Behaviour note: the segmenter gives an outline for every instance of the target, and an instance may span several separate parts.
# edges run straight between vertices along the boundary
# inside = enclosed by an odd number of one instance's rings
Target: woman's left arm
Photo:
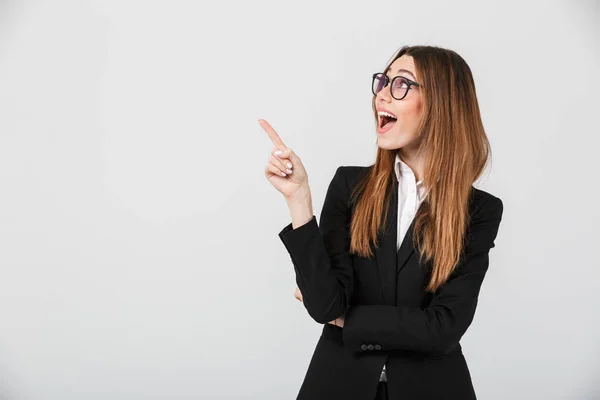
[[[353,352],[397,350],[412,350],[430,353],[445,352],[453,347],[461,338],[473,320],[481,285],[489,265],[489,250],[495,246],[494,241],[497,235],[503,212],[503,203],[498,197],[491,197],[483,205],[477,215],[473,217],[464,255],[449,280],[439,288],[428,307],[424,309],[417,307],[401,307],[385,305],[350,305],[345,314],[343,332],[344,345]],[[366,350],[372,348],[378,350]]]
[[[344,320],[344,316],[340,316],[334,320],[328,322],[328,324],[330,324],[335,325],[339,327],[343,327]],[[303,302],[303,297],[301,292],[298,286],[295,290],[295,295],[294,293],[295,298],[301,302]]]

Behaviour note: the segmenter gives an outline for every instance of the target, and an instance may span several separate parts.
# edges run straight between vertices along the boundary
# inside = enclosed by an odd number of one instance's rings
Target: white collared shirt
[[[399,250],[401,244],[409,228],[420,205],[427,194],[423,185],[423,178],[416,183],[416,178],[412,169],[405,163],[401,159],[398,153],[396,153],[394,168],[397,179],[399,184],[398,189],[397,236],[397,250]],[[380,377],[380,381],[387,381],[386,368],[385,363]]]
[[[416,178],[414,173],[410,167],[402,161],[397,152],[395,160],[395,171],[397,179],[399,183],[398,188],[398,202],[397,225],[398,229],[397,240],[397,249],[399,249],[409,227],[419,207],[426,195],[426,192],[423,183],[423,178],[416,183]]]

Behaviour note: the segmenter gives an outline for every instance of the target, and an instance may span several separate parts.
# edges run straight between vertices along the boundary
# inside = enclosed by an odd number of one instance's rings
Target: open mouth
[[[384,128],[389,127],[397,121],[397,119],[392,117],[386,116],[381,116],[380,119],[380,128]],[[389,125],[389,126],[386,125],[390,124]]]

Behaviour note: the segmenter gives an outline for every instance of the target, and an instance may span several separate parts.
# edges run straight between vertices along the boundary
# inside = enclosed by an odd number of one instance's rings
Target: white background
[[[0,1],[0,399],[291,399],[296,397],[321,329],[293,296],[295,285],[292,263],[277,234],[290,220],[285,201],[262,175],[273,145],[256,120],[265,117],[302,159],[310,175],[315,215],[319,216],[327,186],[339,165],[368,165],[375,160],[375,128],[371,110],[370,74],[381,70],[395,51],[404,44],[424,44],[452,48],[464,57],[473,71],[485,127],[493,147],[492,167],[477,185],[504,200],[504,216],[475,319],[461,343],[480,399],[600,399],[600,346],[598,146],[599,5],[593,1],[402,2],[298,1]]]

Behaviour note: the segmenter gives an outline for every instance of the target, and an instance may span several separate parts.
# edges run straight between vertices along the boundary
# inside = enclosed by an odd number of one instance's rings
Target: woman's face
[[[375,103],[378,114],[377,141],[378,147],[388,150],[401,149],[401,153],[411,153],[417,149],[421,138],[416,130],[422,111],[422,96],[420,87],[411,86],[406,95],[401,101],[392,97],[390,92],[391,82],[394,77],[401,76],[420,83],[419,78],[416,73],[412,56],[403,55],[392,63],[387,73],[389,80],[388,85],[377,93]],[[404,85],[399,78],[395,83],[394,96],[399,97],[396,93],[403,93]],[[380,111],[385,111],[395,116],[396,120],[382,116]],[[391,124],[382,128],[385,123]]]

